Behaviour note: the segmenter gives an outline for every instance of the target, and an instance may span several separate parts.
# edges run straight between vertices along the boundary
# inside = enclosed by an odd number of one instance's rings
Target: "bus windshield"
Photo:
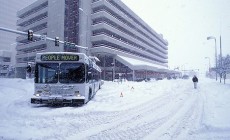
[[[58,83],[58,81],[61,83],[84,83],[85,81],[85,65],[82,63],[61,63],[59,66],[59,63],[38,63],[37,65],[36,63],[35,83]]]
[[[58,74],[59,64],[57,63],[38,63],[40,64],[36,64],[35,71],[35,83],[57,83],[58,81]]]
[[[59,82],[62,83],[84,83],[85,81],[85,67],[83,63],[63,63],[60,65],[60,69]]]

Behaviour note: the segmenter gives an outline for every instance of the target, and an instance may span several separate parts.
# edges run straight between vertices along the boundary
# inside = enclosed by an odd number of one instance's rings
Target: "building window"
[[[79,40],[78,41],[79,27],[79,11],[78,13],[79,5],[79,1],[77,0],[65,0],[65,17],[64,34],[64,41],[66,41],[72,43],[78,44]],[[79,49],[73,48],[68,48],[66,45],[64,48],[64,51],[73,52],[77,52],[78,50]]]

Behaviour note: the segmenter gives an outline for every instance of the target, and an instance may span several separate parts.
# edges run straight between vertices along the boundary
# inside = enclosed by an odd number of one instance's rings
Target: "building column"
[[[105,56],[104,54],[103,61],[103,65],[104,69],[103,74],[103,78],[105,81],[105,76],[106,72],[105,67],[105,63],[106,59],[105,61]]]
[[[115,70],[116,66],[115,63],[115,58],[113,56],[113,60],[112,71],[112,82],[115,78]]]
[[[133,77],[133,81],[135,81],[135,70],[133,70],[133,75],[132,73]]]

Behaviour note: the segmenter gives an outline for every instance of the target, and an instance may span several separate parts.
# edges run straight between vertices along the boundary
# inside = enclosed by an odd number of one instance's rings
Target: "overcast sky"
[[[169,42],[168,48],[169,58],[169,65],[171,69],[178,66],[181,67],[185,67],[185,69],[198,69],[205,70],[208,66],[208,59],[205,59],[205,57],[209,57],[211,62],[211,66],[215,65],[215,40],[207,40],[207,36],[212,36],[216,37],[217,41],[217,52],[219,55],[220,46],[219,39],[221,33],[222,39],[222,49],[223,55],[230,54],[230,0],[122,0],[124,3],[153,28],[156,32],[163,34],[164,38]]]

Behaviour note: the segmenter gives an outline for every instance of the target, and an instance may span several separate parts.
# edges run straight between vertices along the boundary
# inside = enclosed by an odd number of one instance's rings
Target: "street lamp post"
[[[212,36],[210,36],[206,38],[208,39],[206,40],[214,39],[215,41],[215,56],[216,70],[215,69],[216,72],[216,82],[217,80],[217,51],[216,42],[216,38]]]
[[[84,15],[85,13],[86,19],[87,17],[86,24],[86,29],[85,34],[86,32],[86,40],[85,38],[86,44],[85,42],[87,48],[89,43],[88,42],[88,32],[89,28],[88,30],[89,19],[88,21],[89,17],[88,14],[81,8],[78,9],[81,11]]]
[[[185,65],[189,63],[186,63],[181,66],[182,67],[183,75],[185,75]]]
[[[220,36],[220,82],[221,84],[222,73],[223,75],[223,70],[222,57],[222,51],[221,38],[221,34]]]

